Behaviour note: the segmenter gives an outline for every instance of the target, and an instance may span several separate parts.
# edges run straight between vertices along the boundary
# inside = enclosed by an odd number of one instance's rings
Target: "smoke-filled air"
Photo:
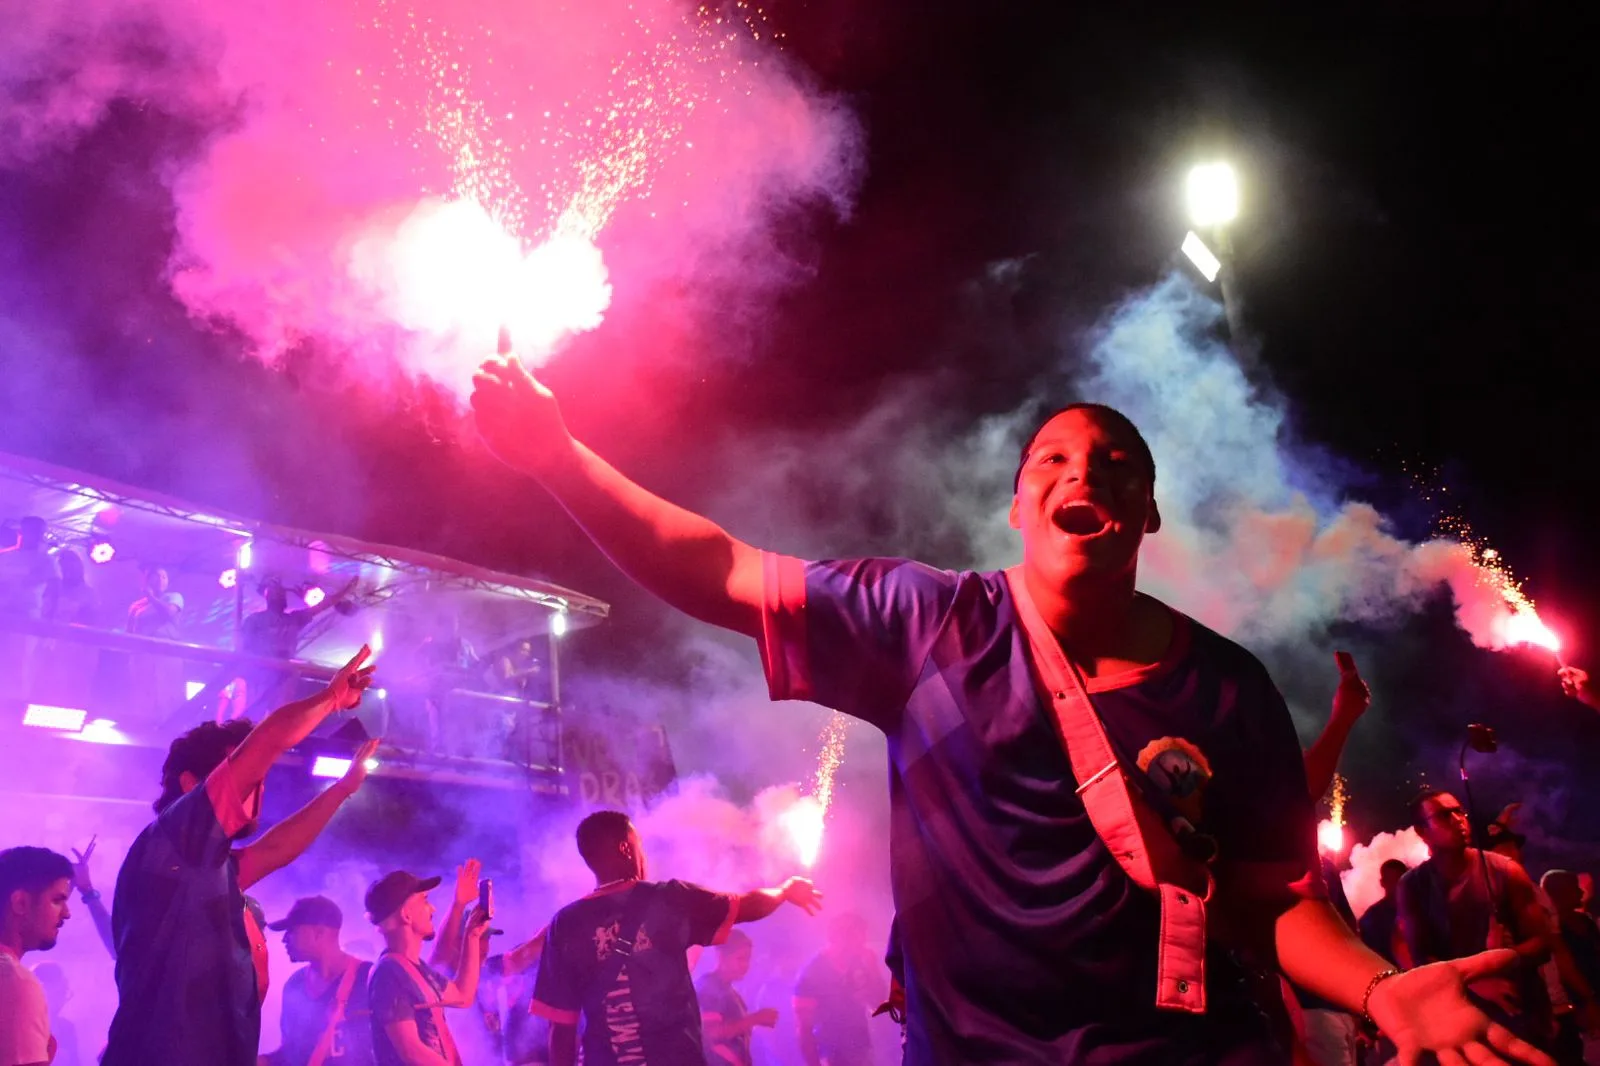
[[[178,233],[168,270],[172,287],[195,318],[240,331],[251,352],[270,362],[303,348],[354,380],[379,386],[398,374],[435,383],[459,395],[503,326],[526,361],[542,364],[567,336],[599,326],[617,283],[638,292],[688,273],[715,289],[715,263],[741,261],[741,292],[761,291],[762,257],[751,253],[776,213],[812,201],[845,210],[855,177],[855,130],[847,112],[809,87],[757,12],[743,4],[695,10],[672,0],[610,0],[568,5],[350,0],[229,5],[187,1],[61,3],[50,1],[9,10],[6,55],[0,62],[0,160],[13,166],[48,156],[90,128],[115,104],[165,111],[204,131],[191,157],[168,162]]]

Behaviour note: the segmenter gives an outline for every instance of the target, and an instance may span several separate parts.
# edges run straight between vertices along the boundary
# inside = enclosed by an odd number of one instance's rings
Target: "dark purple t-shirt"
[[[737,898],[681,881],[626,883],[600,890],[561,909],[552,920],[536,980],[532,1012],[557,1024],[583,1024],[583,1053],[586,1066],[704,1066],[700,1005],[686,959],[689,946],[720,944],[726,939],[737,913]],[[647,893],[628,959],[619,969],[612,961],[636,893]]]
[[[247,821],[233,778],[231,761],[223,762],[201,786],[173,801],[135,840],[118,875],[113,904],[113,935],[117,950],[115,972],[120,1002],[109,1031],[103,1066],[254,1066],[259,1043],[260,999],[232,840]]]
[[[770,554],[766,559],[763,658],[773,699],[806,698],[874,723],[887,735],[890,767],[892,880],[906,968],[909,1063],[1256,1064],[1286,1062],[1228,958],[1215,949],[1208,960],[1208,1014],[1199,1017],[1154,1008],[1158,906],[1153,896],[1134,885],[1103,846],[1085,812],[1067,756],[1030,675],[1027,644],[1003,573],[948,572],[893,558],[811,563]],[[1314,822],[1297,736],[1281,696],[1262,665],[1244,649],[1175,612],[1174,639],[1160,664],[1089,684],[1092,698],[1109,731],[1202,831],[1218,838],[1221,861],[1300,862],[1313,853]]]

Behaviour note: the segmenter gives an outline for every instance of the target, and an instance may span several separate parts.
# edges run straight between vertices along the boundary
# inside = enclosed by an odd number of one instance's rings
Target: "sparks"
[[[848,718],[840,712],[833,711],[820,734],[821,745],[812,791],[824,815],[830,807],[833,796],[835,775],[842,761],[848,724]]]
[[[1336,855],[1343,851],[1345,844],[1345,831],[1344,826],[1335,822],[1331,819],[1326,819],[1319,823],[1317,836],[1319,847],[1323,852],[1332,855]]]

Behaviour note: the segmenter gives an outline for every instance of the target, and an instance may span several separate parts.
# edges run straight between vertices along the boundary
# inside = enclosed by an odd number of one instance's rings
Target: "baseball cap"
[[[339,907],[328,898],[321,896],[314,896],[297,900],[283,919],[271,923],[266,927],[273,931],[283,931],[301,925],[312,925],[323,926],[338,930],[342,925],[342,913]]]
[[[364,902],[369,919],[375,924],[380,923],[396,912],[412,895],[429,892],[441,883],[442,877],[419,878],[407,871],[394,871],[385,876],[371,886],[366,894]]]

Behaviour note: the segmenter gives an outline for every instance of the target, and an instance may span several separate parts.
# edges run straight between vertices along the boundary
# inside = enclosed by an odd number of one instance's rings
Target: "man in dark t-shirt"
[[[633,483],[570,434],[554,395],[509,356],[484,363],[472,399],[478,429],[497,456],[543,483],[621,570],[684,613],[756,639],[773,699],[806,699],[868,721],[886,733],[889,763],[891,879],[906,957],[909,1063],[1231,1065],[1282,1062],[1219,938],[1225,925],[1241,945],[1276,959],[1290,978],[1389,1031],[1404,1058],[1427,1050],[1484,1062],[1492,1052],[1542,1063],[1543,1059],[1466,1002],[1461,984],[1497,956],[1397,974],[1327,907],[1315,859],[1315,825],[1293,721],[1266,668],[1248,651],[1136,588],[1142,540],[1161,529],[1154,454],[1128,417],[1104,405],[1077,402],[1051,415],[1022,446],[1007,519],[1020,534],[1023,563],[1007,572],[948,571],[899,558],[811,561],[765,552]],[[1176,851],[1169,826],[1183,830],[1191,858],[1215,857],[1216,890],[1209,902],[1157,875],[1150,854]],[[1062,740],[1072,733],[1099,766],[1077,773]],[[1136,822],[1129,791],[1162,813],[1161,826]],[[1119,849],[1103,842],[1084,796]]]
[[[298,812],[244,847],[234,845],[257,825],[264,777],[277,758],[304,738],[330,714],[355,707],[372,677],[364,647],[318,695],[282,706],[253,729],[249,720],[204,724],[174,741],[164,764],[156,819],[135,838],[117,878],[112,915],[119,1005],[110,1027],[103,1066],[255,1066],[259,1043],[261,1002],[266,990],[264,938],[257,919],[248,911],[243,890],[300,855],[364,781],[371,746],[358,752],[348,773]]]
[[[271,1066],[308,1066],[323,1047],[316,1066],[373,1066],[368,985],[373,965],[346,953],[339,942],[343,914],[335,903],[323,896],[298,899],[285,918],[267,925],[268,930],[284,933],[285,950],[292,962],[306,963],[283,984],[281,1016],[281,1046],[266,1058]]]
[[[873,1056],[869,1019],[882,994],[881,966],[866,945],[867,925],[859,915],[845,914],[830,923],[827,947],[802,970],[794,990],[794,1003],[799,1045],[805,1066],[869,1066]]]
[[[755,1027],[773,1028],[777,1020],[777,1011],[769,1007],[750,1012],[736,985],[749,974],[753,951],[753,941],[739,930],[731,930],[726,941],[717,947],[718,956],[716,968],[695,986],[699,1000],[707,1066],[753,1066],[752,1034]]]
[[[597,879],[595,892],[561,909],[552,920],[538,975],[532,1010],[551,1021],[550,1066],[571,1066],[575,1062],[578,1026],[583,1021],[584,1066],[704,1066],[701,1012],[687,962],[689,947],[724,943],[735,923],[764,919],[786,901],[813,913],[820,905],[820,896],[808,880],[794,877],[776,887],[739,894],[714,892],[682,881],[648,882],[642,842],[625,813],[603,810],[585,818],[576,831],[580,854]]]

